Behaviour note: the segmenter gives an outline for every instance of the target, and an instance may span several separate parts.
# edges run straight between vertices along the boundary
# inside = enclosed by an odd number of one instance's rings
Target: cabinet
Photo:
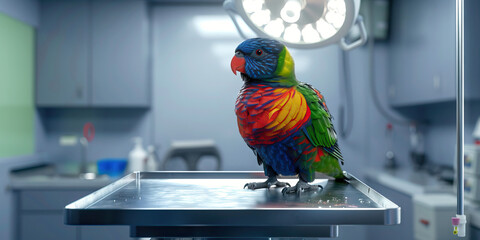
[[[388,94],[391,106],[398,107],[443,102],[455,100],[456,89],[455,78],[456,80],[455,67],[456,56],[455,51],[455,1],[444,0],[436,1],[429,0],[425,1],[418,1],[408,0],[406,1],[393,1],[392,24],[391,38],[389,43],[390,51],[389,67],[390,71]],[[470,99],[480,98],[480,85],[478,79],[479,69],[475,66],[480,58],[480,51],[475,46],[477,39],[480,35],[480,31],[477,26],[480,19],[477,13],[480,8],[480,3],[475,0],[465,0],[465,98]]]
[[[15,239],[25,240],[38,239],[61,240],[67,239],[78,240],[109,240],[107,239],[124,240],[131,239],[129,236],[129,226],[72,226],[64,224],[63,208],[68,204],[94,191],[96,189],[86,190],[60,190],[17,190],[14,192],[16,207],[16,235]]]
[[[85,106],[89,103],[87,94],[89,73],[88,72],[89,34],[88,29],[89,21],[88,17],[89,7],[88,1],[42,1],[40,5],[41,19],[40,25],[37,31],[36,56],[36,66],[37,70],[36,83],[36,102],[38,106]]]
[[[20,235],[17,239],[21,240],[44,239],[56,240],[57,239],[76,239],[77,233],[79,231],[79,227],[71,226],[65,226],[63,223],[63,216],[60,211],[59,213],[51,212],[52,213],[47,212],[42,214],[34,213],[25,213],[20,216]]]
[[[141,106],[148,105],[149,99],[149,87],[147,81],[147,55],[148,57],[147,25],[148,21],[146,11],[146,7],[143,1],[122,1],[114,0],[106,1],[92,1],[92,104],[96,106],[113,106],[117,105],[128,106]]]
[[[103,0],[79,1],[48,0],[40,2],[40,12],[41,16],[38,30],[37,47],[37,69],[36,102],[38,107],[148,107],[150,100],[150,83],[148,73],[148,26],[147,3],[141,0],[125,1]]]
[[[475,227],[477,226],[472,226],[471,229],[472,232],[470,233],[472,234],[471,237],[472,235],[471,239],[480,239],[480,228]]]

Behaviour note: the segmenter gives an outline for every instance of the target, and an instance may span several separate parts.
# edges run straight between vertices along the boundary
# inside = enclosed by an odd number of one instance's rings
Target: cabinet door
[[[41,213],[30,212],[22,214],[20,218],[20,240],[45,239],[51,240],[55,240],[76,239],[77,235],[78,227],[66,225],[64,224],[63,215],[61,211],[57,211],[53,212],[49,211],[45,211]]]
[[[480,1],[476,0],[466,0],[464,7],[464,69],[465,91],[465,99],[473,99],[477,100],[480,99],[480,69],[478,65],[480,58],[480,47],[478,47],[478,40],[480,37],[480,30],[479,26],[480,20]]]
[[[88,1],[79,1],[49,0],[39,2],[41,15],[38,29],[37,44],[37,54],[36,58],[37,68],[36,101],[38,106],[86,106],[88,102],[87,90],[88,86],[88,47],[89,39],[88,26],[89,22],[88,17],[89,5]]]
[[[20,204],[20,209],[23,211],[62,211],[65,206],[93,192],[94,189],[90,190],[32,190],[20,191],[19,194],[20,200],[19,198],[18,204]]]
[[[471,229],[472,233],[471,231],[471,239],[480,239],[480,228],[478,228],[474,226],[472,226]]]
[[[147,7],[145,1],[140,0],[130,1],[106,0],[97,0],[92,2],[92,102],[92,106],[134,106],[145,107],[149,105],[149,81],[147,72],[148,68],[148,26]]]
[[[408,1],[393,1],[392,24],[391,38],[389,43],[390,51],[390,83],[389,96],[392,106],[402,106],[435,102],[455,99],[455,10],[455,2],[447,0],[431,1]]]
[[[80,232],[81,240],[131,240],[130,235],[130,226],[82,226]]]

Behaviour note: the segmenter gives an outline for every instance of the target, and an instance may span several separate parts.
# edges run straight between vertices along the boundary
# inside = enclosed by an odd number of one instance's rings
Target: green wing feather
[[[318,95],[315,89],[311,86],[305,83],[300,83],[297,87],[297,89],[305,98],[310,109],[311,113],[311,123],[306,129],[308,138],[312,143],[315,147],[321,146],[329,153],[338,160],[341,160],[343,165],[343,158],[337,143],[337,135],[335,131],[334,127],[332,123],[332,117],[327,108],[324,98]]]

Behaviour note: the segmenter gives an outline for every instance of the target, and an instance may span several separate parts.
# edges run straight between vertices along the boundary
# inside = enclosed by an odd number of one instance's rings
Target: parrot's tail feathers
[[[336,179],[345,179],[346,177],[342,170],[340,166],[339,161],[336,157],[331,154],[322,154],[322,150],[321,149],[318,155],[317,153],[317,159],[313,163],[312,167],[317,172],[323,173],[327,175]]]
[[[336,155],[337,159],[341,161],[341,162],[343,166],[344,160],[339,147],[337,142],[333,147],[334,149],[335,157]]]
[[[337,143],[335,145],[329,148],[324,148],[328,153],[341,162],[342,166],[344,164],[344,160],[340,150]]]

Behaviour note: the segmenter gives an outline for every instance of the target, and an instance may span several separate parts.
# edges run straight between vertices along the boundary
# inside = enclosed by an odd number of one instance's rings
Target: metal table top
[[[249,190],[242,187],[248,182],[266,181],[263,172],[135,172],[65,207],[65,223],[75,225],[132,225],[132,236],[143,236],[145,231],[158,236],[151,231],[160,228],[165,235],[166,227],[170,229],[181,228],[185,231],[202,232],[198,228],[223,228],[232,233],[232,229],[247,228],[277,229],[283,227],[311,228],[321,233],[319,226],[323,226],[324,230],[331,236],[337,234],[337,225],[391,225],[400,223],[400,208],[350,174],[348,183],[319,178],[312,184],[321,184],[325,189],[315,192],[306,192],[299,195],[293,194],[282,194],[280,188]],[[297,178],[278,178],[282,181],[289,182],[292,186],[297,182]],[[223,232],[217,236],[225,236]]]

